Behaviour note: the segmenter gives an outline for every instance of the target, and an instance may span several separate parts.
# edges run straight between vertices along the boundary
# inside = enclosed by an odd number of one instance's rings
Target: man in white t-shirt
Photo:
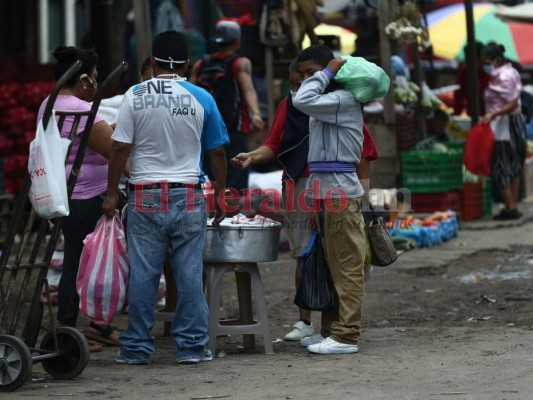
[[[215,198],[218,199],[226,181],[226,162],[224,146],[228,141],[228,136],[221,116],[211,95],[182,78],[188,67],[188,51],[185,34],[169,31],[156,36],[152,46],[152,60],[153,78],[134,86],[127,91],[119,111],[109,162],[108,190],[103,205],[104,214],[109,218],[114,215],[117,202],[117,190],[122,168],[128,156],[132,159],[127,212],[128,255],[130,260],[129,293],[129,322],[127,330],[120,336],[120,351],[116,359],[116,363],[146,365],[155,350],[151,329],[154,324],[155,300],[162,269],[168,254],[178,293],[176,311],[171,330],[177,349],[177,362],[181,364],[195,364],[201,361],[210,361],[213,356],[206,348],[208,340],[208,309],[202,286],[202,258],[207,219],[205,199],[200,185],[203,181],[201,163],[204,151],[208,155],[215,174]],[[225,215],[217,205],[215,212],[215,224],[219,224]]]

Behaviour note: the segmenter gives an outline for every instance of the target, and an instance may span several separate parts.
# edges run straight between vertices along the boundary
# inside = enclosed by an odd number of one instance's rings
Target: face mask
[[[494,65],[490,64],[485,64],[483,67],[484,71],[488,74],[491,74],[494,70],[495,69]]]
[[[292,98],[294,98],[297,92],[297,91],[290,90],[290,94]]]
[[[89,82],[94,90],[96,91],[98,88],[98,83],[89,76],[90,75],[84,74],[81,77],[80,75],[80,79],[86,78]]]

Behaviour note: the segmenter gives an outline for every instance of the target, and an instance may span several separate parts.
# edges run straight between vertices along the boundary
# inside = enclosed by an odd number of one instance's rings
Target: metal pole
[[[473,0],[464,0],[467,34],[467,53],[466,57],[468,77],[468,109],[471,120],[471,126],[473,126],[479,121],[479,91],[477,66],[478,62],[476,52],[476,44],[473,9]]]
[[[48,0],[40,0],[39,3],[38,13],[39,25],[39,35],[38,56],[39,63],[49,63],[49,13]]]
[[[76,44],[76,0],[64,0],[64,21],[65,41],[66,46],[75,46]]]

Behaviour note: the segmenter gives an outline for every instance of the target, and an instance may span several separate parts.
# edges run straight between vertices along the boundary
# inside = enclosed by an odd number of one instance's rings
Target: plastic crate
[[[469,182],[464,183],[464,187],[462,195],[462,202],[460,216],[461,221],[468,221],[478,219],[483,217],[483,183],[481,182],[475,183]]]
[[[454,190],[462,190],[463,186],[463,153],[459,151],[442,152],[426,150],[424,151],[417,151],[405,152],[401,154],[401,169],[403,186],[408,189],[413,193],[442,193]]]
[[[453,210],[457,212],[461,212],[462,191],[457,190],[443,193],[411,193],[411,210],[418,213],[431,213],[438,211]]]
[[[493,199],[492,186],[490,178],[486,178],[483,182],[483,215],[486,216],[492,216],[493,203]]]

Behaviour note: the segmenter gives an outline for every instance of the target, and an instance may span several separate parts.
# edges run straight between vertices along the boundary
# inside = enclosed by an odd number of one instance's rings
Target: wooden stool
[[[245,348],[255,348],[255,334],[262,334],[264,341],[265,354],[273,354],[273,347],[270,332],[265,297],[261,277],[257,263],[204,263],[204,270],[206,274],[206,285],[207,299],[210,312],[208,349],[215,353],[217,336],[230,334],[243,335],[243,343]],[[220,320],[220,305],[221,301],[223,276],[230,272],[234,272],[236,277],[239,309],[239,318],[234,320]],[[257,320],[254,321],[252,301],[252,288],[254,293],[256,313]]]

